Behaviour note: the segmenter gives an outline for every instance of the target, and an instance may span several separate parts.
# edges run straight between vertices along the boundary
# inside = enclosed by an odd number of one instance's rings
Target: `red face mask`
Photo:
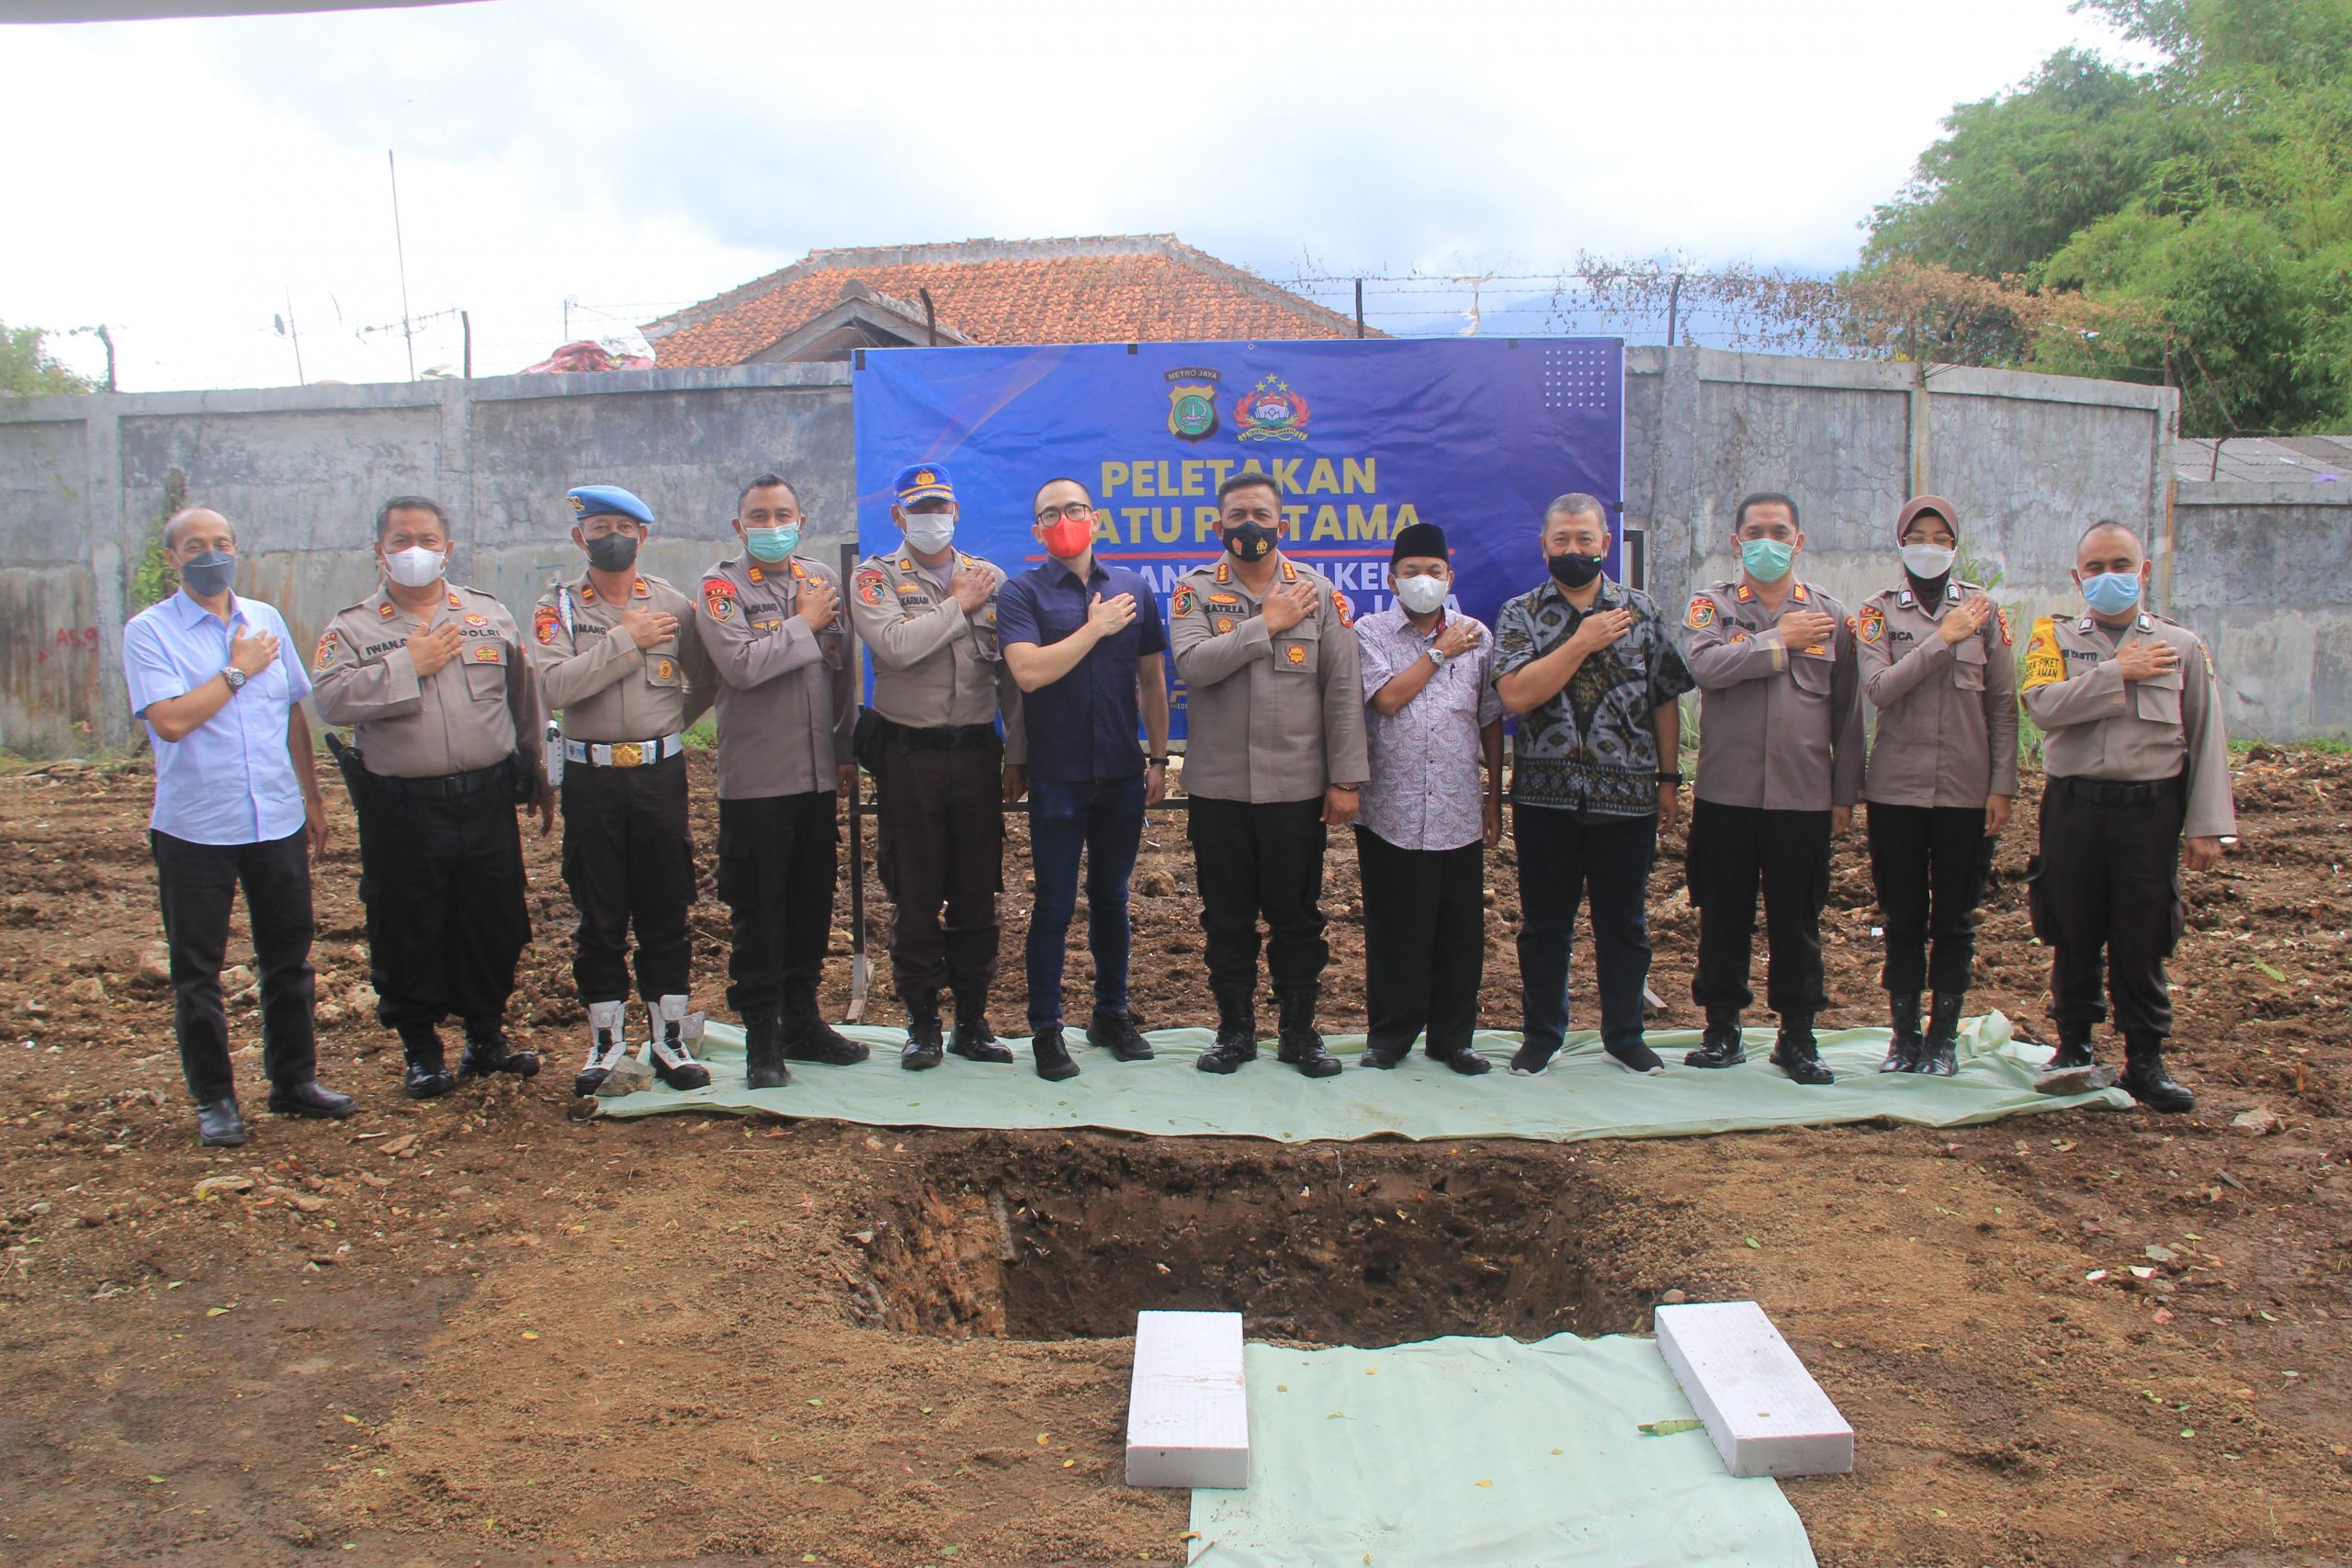
[[[1040,540],[1048,554],[1058,559],[1073,559],[1090,548],[1093,535],[1093,518],[1072,518],[1064,516],[1040,530]]]

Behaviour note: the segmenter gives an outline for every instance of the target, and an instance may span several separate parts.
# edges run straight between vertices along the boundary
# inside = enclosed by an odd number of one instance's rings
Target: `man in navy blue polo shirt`
[[[315,773],[310,727],[300,704],[311,689],[300,661],[282,656],[288,627],[275,607],[232,592],[238,566],[233,527],[219,513],[195,506],[175,515],[165,525],[164,550],[181,578],[180,592],[133,617],[124,631],[122,655],[130,706],[153,735],[156,789],[150,827],[175,996],[175,1026],[203,1145],[236,1147],[248,1140],[235,1096],[220,980],[234,892],[243,885],[260,981],[264,1069],[270,1082],[269,1108],[279,1114],[339,1119],[353,1113],[354,1101],[316,1082],[311,861],[325,841],[328,824]]]
[[[1140,842],[1145,810],[1165,797],[1169,708],[1164,654],[1169,643],[1156,594],[1141,574],[1094,558],[1095,512],[1088,491],[1075,479],[1056,479],[1035,493],[1034,531],[1049,559],[1006,582],[998,594],[998,634],[1004,659],[1021,691],[1027,739],[1035,898],[1026,940],[1027,1006],[1036,1072],[1053,1081],[1078,1074],[1061,1034],[1064,951],[1084,853],[1096,1000],[1087,1038],[1123,1062],[1152,1055],[1126,1007],[1129,951],[1128,886]],[[1150,744],[1148,757],[1136,739],[1139,716]]]

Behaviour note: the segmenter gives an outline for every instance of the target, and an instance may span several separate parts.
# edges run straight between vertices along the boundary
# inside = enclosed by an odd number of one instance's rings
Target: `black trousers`
[[[1692,1001],[1707,1010],[1744,1010],[1755,1001],[1748,981],[1759,882],[1764,901],[1769,946],[1768,1004],[1776,1013],[1810,1015],[1826,1005],[1819,925],[1827,897],[1832,814],[1738,807],[1701,800],[1693,807],[1686,863],[1689,890],[1701,914],[1700,948],[1691,987]]]
[[[175,1026],[187,1088],[199,1103],[226,1097],[234,1088],[220,982],[234,891],[243,886],[259,975],[265,1074],[273,1085],[292,1086],[315,1077],[314,972],[309,958],[314,932],[312,893],[305,830],[276,840],[235,845],[202,844],[151,830],[175,998]]]
[[[1622,1046],[1643,1042],[1644,994],[1653,953],[1646,928],[1646,896],[1658,833],[1657,813],[1590,823],[1580,822],[1573,809],[1521,806],[1513,814],[1523,920],[1517,944],[1521,974],[1522,1032],[1527,1040],[1559,1048],[1569,1022],[1568,987],[1574,922],[1580,904],[1589,894],[1601,1031],[1606,1044]]]
[[[838,870],[834,791],[820,791],[784,795],[721,800],[717,891],[729,907],[732,941],[727,1003],[739,1016],[747,1018],[777,1009],[789,984],[817,982],[827,950]]]
[[[1924,807],[1871,803],[1865,807],[1872,874],[1883,922],[1885,954],[1881,984],[1891,995],[1917,995],[1924,989],[1953,996],[1968,990],[1972,979],[1976,919],[1996,840],[1986,838],[1984,807]]]
[[[1002,750],[1001,741],[946,749],[918,748],[891,738],[884,741],[875,773],[878,796],[876,870],[893,906],[889,949],[896,988],[901,993],[957,987],[987,988],[997,972],[1004,833],[1001,789]]]
[[[484,786],[456,796],[413,795],[371,781],[357,803],[362,870],[360,881],[379,1022],[394,1031],[432,1026],[452,1014],[469,1026],[496,1027],[514,987],[517,959],[530,938],[524,864],[514,804],[503,768]]]
[[[1213,983],[1227,981],[1256,986],[1260,917],[1265,919],[1267,965],[1276,993],[1317,986],[1329,957],[1319,901],[1327,839],[1320,800],[1260,804],[1193,796],[1190,804],[1188,833],[1195,857],[1207,968]]]
[[[2096,1025],[2109,1015],[2102,998],[2102,978],[2117,1027],[2127,1036],[2169,1037],[2173,1021],[2165,961],[2174,950],[2185,918],[2178,885],[2178,862],[2187,794],[2177,780],[2163,788],[2153,801],[2114,806],[2075,796],[2064,778],[2048,779],[2041,811],[2038,863],[2030,886],[2034,930],[2052,950],[2050,1017],[2062,1024]]]
[[[575,762],[565,769],[561,786],[563,820],[562,873],[581,918],[575,934],[573,976],[582,1003],[623,1000],[629,995],[628,933],[635,923],[637,993],[648,1002],[689,990],[690,953],[687,914],[695,896],[694,853],[689,825],[685,759],[674,756],[638,768],[595,767]]]
[[[1475,1032],[1485,949],[1483,884],[1484,845],[1479,841],[1446,851],[1402,850],[1360,826],[1356,831],[1363,903],[1368,1048],[1401,1053],[1426,1031],[1429,1051],[1442,1055],[1470,1044]]]

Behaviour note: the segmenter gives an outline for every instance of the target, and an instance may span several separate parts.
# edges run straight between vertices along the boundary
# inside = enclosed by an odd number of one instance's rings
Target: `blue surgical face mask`
[[[784,560],[792,554],[800,539],[800,529],[797,525],[771,527],[749,527],[744,532],[747,551],[757,560],[771,564]]]
[[[2080,585],[2086,604],[2097,615],[2107,616],[2120,615],[2131,609],[2140,601],[2142,587],[2138,572],[2122,573],[2100,572],[2081,579]]]
[[[1758,538],[1742,541],[1740,547],[1742,565],[1747,575],[1757,581],[1767,583],[1778,581],[1789,572],[1795,551],[1792,545],[1776,539]]]

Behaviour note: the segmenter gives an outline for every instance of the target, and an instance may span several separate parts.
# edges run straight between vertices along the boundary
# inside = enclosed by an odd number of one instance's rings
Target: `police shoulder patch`
[[[1884,616],[1883,609],[1874,604],[1863,606],[1853,625],[1854,633],[1863,641],[1875,644],[1883,638],[1884,632]]]
[[[731,618],[736,607],[736,588],[732,581],[723,577],[707,578],[703,584],[704,611],[715,621],[724,622]]]
[[[1702,593],[1694,596],[1690,603],[1686,615],[1686,625],[1692,629],[1702,629],[1714,624],[1717,617],[1718,607],[1714,599],[1710,595]]]
[[[1171,597],[1170,612],[1172,615],[1189,615],[1194,607],[1194,596],[1193,587],[1188,583],[1179,583]]]
[[[543,645],[552,644],[560,626],[560,616],[556,607],[541,605],[537,609],[534,618],[534,628],[537,638]]]
[[[2005,609],[1996,606],[1995,612],[1996,619],[2004,646],[2013,646],[2013,632],[2011,625]]]
[[[338,643],[334,634],[331,629],[320,637],[314,654],[313,671],[322,671],[334,662],[336,656]]]
[[[870,607],[880,607],[883,603],[883,592],[887,581],[884,574],[879,569],[869,566],[859,570],[854,580],[855,589],[858,598]]]

